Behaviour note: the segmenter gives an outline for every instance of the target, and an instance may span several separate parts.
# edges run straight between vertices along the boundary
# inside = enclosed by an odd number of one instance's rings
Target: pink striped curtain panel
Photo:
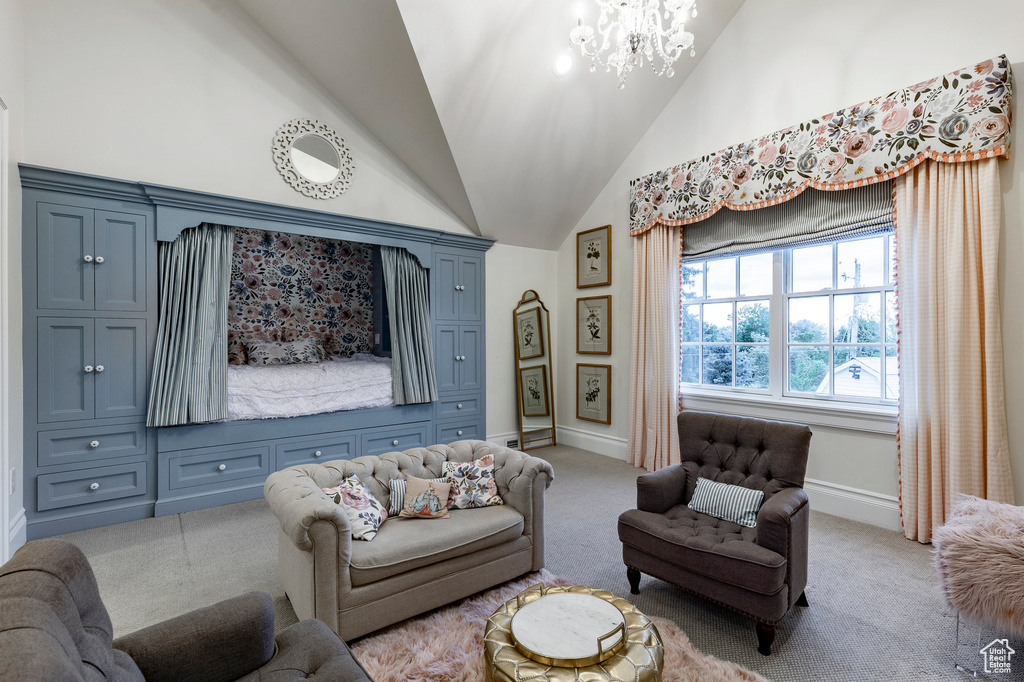
[[[681,228],[658,226],[636,237],[634,248],[632,335],[632,358],[630,387],[629,460],[634,466],[653,471],[681,461],[676,425],[679,361],[679,284],[681,241]]]
[[[963,163],[922,163],[895,181],[900,344],[899,349],[901,393],[899,441],[901,504],[904,535],[923,543],[931,542],[932,529],[944,523],[955,495],[964,493],[995,501],[1014,503],[1014,494],[1009,465],[998,291],[998,250],[1001,221],[998,161],[994,158]]]

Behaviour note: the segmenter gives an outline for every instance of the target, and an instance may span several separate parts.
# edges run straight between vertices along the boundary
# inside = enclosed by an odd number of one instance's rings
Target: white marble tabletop
[[[512,636],[518,644],[533,652],[552,659],[579,659],[598,655],[597,638],[607,634],[620,624],[625,623],[622,613],[614,605],[603,599],[586,594],[556,593],[546,595],[525,605],[516,612],[511,621]],[[605,652],[620,642],[621,635],[617,634],[602,642],[602,648]]]

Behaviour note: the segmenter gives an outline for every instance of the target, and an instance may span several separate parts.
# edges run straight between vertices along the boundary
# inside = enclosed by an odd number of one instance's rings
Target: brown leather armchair
[[[55,538],[26,543],[0,570],[0,682],[197,682],[329,680],[333,682],[371,682],[341,639],[322,622],[311,619],[289,626],[274,637],[274,607],[269,595],[255,591],[162,622],[114,640],[109,616],[101,600],[96,580],[86,557],[75,545]]]
[[[804,590],[807,580],[809,503],[803,486],[811,433],[807,426],[703,412],[682,411],[677,418],[682,463],[640,476],[637,481],[637,509],[624,512],[618,519],[618,530],[632,593],[638,595],[641,572],[665,580],[754,618],[760,653],[769,656],[777,625],[793,605],[808,606]],[[687,506],[693,495],[698,477],[764,491],[764,500],[757,516],[756,527],[750,528],[693,511]]]

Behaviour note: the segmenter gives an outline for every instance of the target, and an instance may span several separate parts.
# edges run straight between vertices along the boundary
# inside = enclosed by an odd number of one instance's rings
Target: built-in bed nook
[[[25,294],[26,492],[30,538],[260,497],[267,474],[297,464],[375,454],[441,442],[484,437],[484,255],[493,240],[374,220],[23,165]]]
[[[236,227],[232,247],[227,313],[227,420],[278,418],[394,405],[390,341],[381,267],[380,247],[363,243]]]

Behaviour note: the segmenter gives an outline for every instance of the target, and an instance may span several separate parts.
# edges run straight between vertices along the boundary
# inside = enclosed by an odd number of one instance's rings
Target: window
[[[892,235],[887,234],[760,253],[684,262],[681,272],[680,388],[704,387],[777,396],[857,402],[890,403],[899,398]]]

